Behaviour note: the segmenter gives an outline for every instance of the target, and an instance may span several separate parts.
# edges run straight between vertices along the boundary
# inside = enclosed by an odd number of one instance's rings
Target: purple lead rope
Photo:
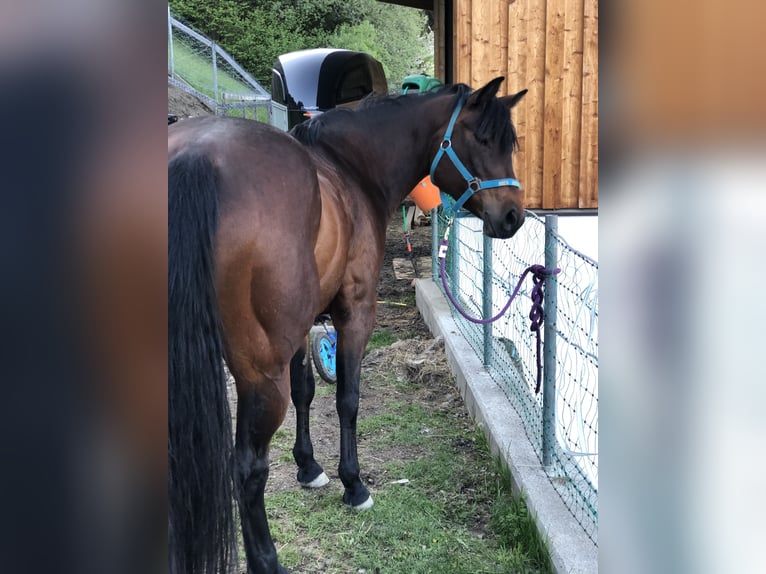
[[[440,276],[445,293],[452,304],[461,316],[472,323],[485,325],[496,321],[505,314],[518,293],[527,274],[532,273],[534,286],[530,294],[532,301],[532,306],[528,317],[531,321],[530,329],[536,333],[537,369],[537,382],[535,390],[535,394],[539,393],[542,376],[541,345],[541,329],[544,319],[543,302],[544,298],[543,287],[543,282],[546,275],[559,274],[560,268],[550,270],[539,264],[529,265],[522,274],[506,304],[498,314],[488,319],[479,319],[468,314],[460,305],[450,290],[446,279],[445,264],[448,241],[445,235],[440,244],[439,256],[440,262]]]
[[[532,270],[534,287],[532,289],[530,296],[532,300],[532,305],[528,316],[531,321],[530,329],[536,333],[536,346],[537,380],[535,394],[538,394],[540,389],[542,376],[541,343],[541,327],[544,320],[543,300],[544,298],[543,287],[543,283],[545,275],[555,274],[560,272],[559,267],[551,271],[540,265],[532,265],[526,270]]]

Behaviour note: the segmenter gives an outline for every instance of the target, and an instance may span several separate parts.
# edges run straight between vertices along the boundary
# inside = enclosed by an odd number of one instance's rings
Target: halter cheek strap
[[[443,139],[431,165],[430,173],[431,181],[434,182],[435,171],[440,161],[445,154],[466,181],[468,186],[465,191],[452,207],[453,213],[457,213],[471,196],[484,189],[507,186],[513,186],[521,189],[521,183],[513,178],[497,179],[484,181],[473,176],[458,157],[452,146],[452,133],[457,119],[465,102],[465,98],[461,98],[453,112]]]

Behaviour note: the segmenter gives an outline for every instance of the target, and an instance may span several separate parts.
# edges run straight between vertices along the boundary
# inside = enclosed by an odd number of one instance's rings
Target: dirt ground
[[[378,287],[378,302],[376,331],[387,331],[399,338],[422,337],[430,337],[430,333],[420,317],[415,304],[415,290],[411,280],[395,278],[393,259],[403,260],[406,270],[409,266],[414,276],[416,269],[420,277],[429,278],[431,273],[430,263],[422,269],[417,260],[431,255],[431,226],[419,226],[409,229],[412,254],[408,255],[403,227],[402,213],[398,211],[393,214],[387,230],[386,247],[383,266]],[[414,269],[410,259],[416,259]]]
[[[168,114],[172,114],[176,115],[180,118],[186,118],[204,115],[209,115],[214,112],[205,104],[190,94],[176,87],[168,84]]]

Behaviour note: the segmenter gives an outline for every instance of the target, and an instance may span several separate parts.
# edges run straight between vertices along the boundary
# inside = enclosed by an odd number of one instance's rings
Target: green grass
[[[174,70],[177,75],[194,88],[214,99],[212,56],[207,47],[204,53],[198,53],[181,41],[176,40],[173,44],[174,58]],[[240,81],[228,73],[219,66],[217,70],[217,77],[219,92],[237,93],[242,94],[252,93],[252,88],[246,83]]]
[[[370,338],[367,347],[367,352],[383,347],[388,346],[397,341],[397,337],[389,331],[382,330],[380,331],[375,331]]]
[[[325,383],[320,377],[316,376],[315,399],[329,395],[335,395],[336,391],[336,387],[335,384]]]
[[[265,123],[269,123],[269,113],[267,109],[263,107],[258,107],[256,110],[256,118],[257,120]]]
[[[359,419],[357,427],[358,436],[368,437],[373,444],[380,447],[396,445],[401,446],[420,446],[433,441],[435,437],[444,436],[454,437],[457,433],[455,429],[448,429],[449,421],[435,413],[426,412],[420,404],[401,402],[394,402],[387,405],[386,413]],[[391,383],[401,387],[401,383]]]
[[[512,559],[519,563],[530,562],[534,564],[545,565],[550,569],[547,546],[533,525],[533,520],[523,500],[509,495],[504,490],[498,493],[498,497],[493,506],[490,524],[497,535],[502,549],[510,554]]]
[[[509,474],[491,454],[485,439],[469,419],[455,417],[454,412],[391,397],[375,414],[358,419],[359,444],[366,444],[381,462],[374,469],[376,480],[370,488],[375,501],[374,509],[363,512],[351,511],[342,505],[340,484],[315,491],[299,490],[281,491],[265,498],[273,537],[283,565],[301,572],[322,572],[328,574],[366,573],[405,574],[442,574],[551,573],[547,551],[522,500],[512,495]],[[289,433],[279,430],[275,442],[289,442]],[[360,449],[360,462],[363,469],[373,466]],[[394,483],[399,479],[407,479],[409,483]]]

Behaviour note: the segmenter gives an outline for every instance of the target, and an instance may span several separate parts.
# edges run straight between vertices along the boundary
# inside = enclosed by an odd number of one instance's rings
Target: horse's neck
[[[444,98],[414,98],[400,105],[385,105],[381,108],[373,108],[368,111],[358,111],[359,120],[336,134],[335,146],[337,157],[336,161],[342,164],[343,171],[354,177],[367,193],[375,194],[388,212],[392,211],[427,173],[438,143],[437,132],[447,122],[448,104]]]

